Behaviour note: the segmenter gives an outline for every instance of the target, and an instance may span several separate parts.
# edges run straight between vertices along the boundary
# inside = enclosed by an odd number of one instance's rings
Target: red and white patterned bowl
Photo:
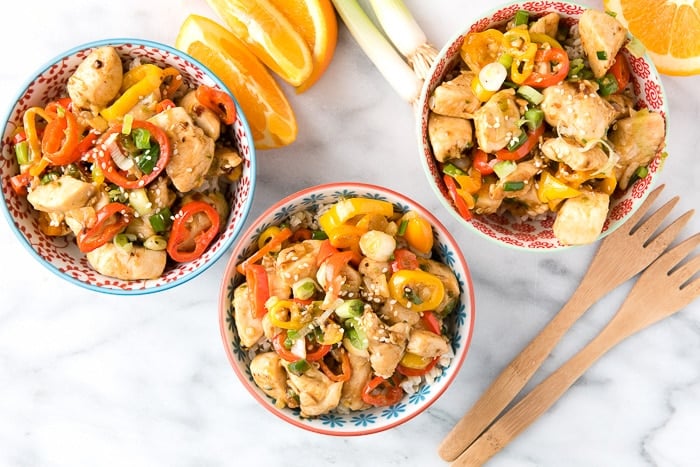
[[[525,10],[534,15],[540,16],[549,12],[558,12],[565,24],[571,25],[576,23],[586,7],[572,3],[557,1],[540,0],[511,3],[493,10],[474,22],[458,33],[440,51],[424,84],[418,105],[417,133],[419,140],[420,158],[431,186],[442,203],[464,226],[482,236],[506,246],[532,251],[549,251],[568,248],[557,240],[553,232],[554,214],[527,220],[516,219],[508,215],[474,215],[471,220],[466,220],[459,215],[445,186],[439,166],[432,152],[427,129],[430,96],[436,87],[440,85],[444,77],[456,64],[465,35],[469,32],[477,32],[503,24],[512,18],[518,10]],[[646,55],[636,56],[625,46],[622,51],[631,67],[631,81],[640,107],[660,113],[668,123],[667,101],[660,78],[650,58]],[[648,176],[638,180],[622,194],[612,196],[608,216],[600,238],[610,233],[627,220],[643,201],[653,187],[663,165],[665,144],[650,163]]]
[[[40,106],[65,95],[67,81],[78,66],[94,48],[112,45],[123,59],[140,59],[163,67],[172,66],[179,70],[186,84],[193,86],[204,84],[228,91],[226,87],[210,70],[188,55],[169,46],[151,41],[127,38],[96,41],[76,47],[55,58],[37,72],[20,92],[14,104],[7,113],[1,140],[0,175],[0,186],[3,200],[2,209],[8,222],[19,240],[36,259],[54,273],[70,282],[92,290],[111,294],[134,295],[150,293],[165,290],[186,282],[204,271],[225,253],[243,226],[252,203],[255,184],[256,163],[254,147],[249,126],[237,102],[237,118],[233,125],[233,130],[237,147],[243,159],[243,173],[241,179],[230,187],[228,194],[231,210],[225,230],[200,258],[188,263],[169,264],[161,277],[150,280],[126,281],[104,276],[92,269],[72,238],[46,236],[39,229],[37,216],[24,196],[17,195],[10,186],[10,178],[19,172],[11,142],[13,133],[17,127],[22,125],[22,116],[29,107]]]

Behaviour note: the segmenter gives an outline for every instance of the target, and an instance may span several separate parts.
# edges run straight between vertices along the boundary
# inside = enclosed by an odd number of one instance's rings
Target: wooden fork
[[[631,218],[603,240],[579,286],[561,310],[502,372],[469,411],[455,426],[438,447],[438,454],[446,461],[452,461],[466,449],[491,423],[515,397],[530,379],[566,332],[587,309],[606,294],[636,275],[658,257],[673,240],[692,215],[692,211],[686,212],[656,236],[651,238],[680,198],[674,197],[643,221],[639,222],[665,187],[661,185],[650,193],[644,202]]]
[[[696,233],[659,257],[639,278],[620,308],[605,328],[578,353],[542,382],[496,422],[456,459],[452,466],[481,465],[499,451],[557,401],[561,396],[590,366],[609,350],[626,338],[684,308],[700,295],[700,277],[694,277],[700,270],[700,254],[683,261],[700,243],[700,233]]]

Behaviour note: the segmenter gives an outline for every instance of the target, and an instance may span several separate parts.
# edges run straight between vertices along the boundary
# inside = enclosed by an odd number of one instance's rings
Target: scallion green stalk
[[[401,97],[412,104],[418,100],[423,82],[414,72],[369,18],[356,0],[332,0],[337,12],[360,47],[384,77]]]

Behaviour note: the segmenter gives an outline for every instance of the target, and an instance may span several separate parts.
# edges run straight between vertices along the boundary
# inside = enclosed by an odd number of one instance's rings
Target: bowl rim
[[[267,399],[254,389],[253,385],[241,371],[235,357],[231,351],[227,335],[226,311],[228,307],[228,284],[237,274],[235,269],[238,252],[247,246],[238,241],[234,248],[225,268],[219,290],[218,313],[220,335],[228,361],[239,381],[258,404],[283,421],[309,432],[333,436],[362,436],[382,432],[403,424],[423,413],[451,387],[459,373],[471,348],[476,316],[476,306],[473,282],[468,263],[458,243],[451,233],[438,218],[420,203],[392,189],[369,183],[348,181],[350,182],[333,182],[307,187],[289,195],[274,203],[250,223],[249,227],[240,235],[240,239],[250,239],[263,222],[282,207],[311,193],[330,190],[358,189],[386,194],[398,201],[417,208],[427,217],[433,227],[438,229],[441,235],[454,247],[456,261],[464,272],[464,281],[468,288],[461,294],[467,294],[469,307],[467,311],[470,325],[465,340],[465,345],[459,356],[454,357],[449,367],[450,373],[446,381],[430,400],[423,402],[420,409],[385,425],[358,431],[346,431],[342,429],[330,430],[304,424],[285,412],[289,408],[279,409],[274,408]]]
[[[453,218],[469,232],[476,233],[479,237],[484,238],[496,245],[518,251],[537,253],[548,253],[559,252],[586,246],[590,244],[565,245],[560,243],[551,248],[533,248],[504,241],[500,238],[495,238],[474,227],[473,223],[459,215],[453,206],[444,196],[430,174],[430,167],[424,155],[425,151],[424,137],[422,123],[424,103],[429,99],[430,83],[431,79],[436,73],[441,61],[445,58],[450,48],[478,22],[493,16],[500,11],[517,5],[525,9],[530,5],[550,4],[555,5],[567,5],[580,8],[584,10],[599,9],[576,2],[567,0],[520,0],[502,2],[479,13],[467,20],[469,22],[452,34],[439,50],[429,69],[423,82],[416,106],[417,117],[415,121],[415,133],[418,144],[418,154],[423,171],[433,192],[443,206]],[[650,69],[651,75],[657,77],[658,84],[661,96],[667,96],[663,81],[653,62],[645,49],[641,56]],[[660,151],[665,152],[668,146],[668,129],[670,125],[670,118],[667,98],[664,98],[660,111],[664,114],[666,133],[664,139],[664,145]],[[658,173],[663,169],[663,160],[661,166],[649,179],[647,188],[636,203],[641,204],[658,183]],[[635,209],[606,229],[600,234],[594,243],[598,242],[613,232],[627,220],[634,213]],[[635,37],[627,30],[627,39]],[[631,190],[633,186],[628,186],[627,191]]]
[[[252,206],[256,187],[257,159],[250,126],[234,94],[212,70],[190,55],[185,52],[163,43],[151,40],[128,37],[115,37],[82,43],[56,55],[35,70],[19,89],[5,113],[2,128],[3,132],[11,118],[15,105],[36,79],[65,58],[86,50],[104,46],[135,45],[164,50],[170,54],[180,57],[193,64],[218,86],[232,97],[240,123],[243,127],[249,141],[250,177],[250,187],[247,201],[242,204],[241,221],[234,227],[230,236],[212,256],[208,262],[202,264],[196,269],[183,275],[168,283],[131,289],[113,288],[102,287],[84,282],[59,270],[56,266],[46,261],[39,255],[25,236],[21,233],[9,211],[4,191],[0,189],[2,210],[10,229],[29,253],[47,269],[57,276],[90,291],[113,295],[139,296],[164,291],[186,283],[204,272],[215,263],[226,253],[237,238],[246,222]]]

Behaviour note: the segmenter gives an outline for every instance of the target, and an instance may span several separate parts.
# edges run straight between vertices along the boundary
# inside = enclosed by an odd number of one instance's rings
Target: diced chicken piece
[[[242,346],[248,348],[252,347],[263,335],[263,328],[261,320],[257,315],[252,305],[251,292],[246,282],[238,286],[234,291],[233,303],[234,313],[234,319],[238,335]]]
[[[627,94],[623,93],[615,93],[604,97],[604,100],[611,104],[615,112],[613,119],[615,121],[627,117],[629,117],[631,112],[634,108],[634,99]]]
[[[479,147],[488,154],[504,148],[514,138],[518,137],[522,131],[517,123],[520,117],[519,109],[515,97],[515,89],[506,89],[496,93],[479,109],[475,112],[474,117],[475,136]]]
[[[529,183],[525,189],[521,191],[520,195],[516,198],[508,198],[506,199],[508,211],[517,218],[528,217],[533,218],[550,211],[548,204],[541,201],[538,196],[536,187],[534,183]]]
[[[74,106],[97,113],[108,105],[119,94],[123,77],[123,66],[119,56],[113,47],[106,46],[95,49],[83,60],[74,73],[69,79],[67,85],[67,90]]]
[[[203,130],[194,124],[191,118],[182,107],[173,107],[155,115],[149,121],[164,130],[168,136],[172,144],[170,161],[166,168],[167,173],[175,187],[181,192],[186,192],[198,188],[203,182],[205,176],[208,172],[214,157],[215,145],[214,140],[204,134]]]
[[[214,140],[218,140],[221,133],[221,121],[213,111],[202,105],[196,97],[195,90],[188,92],[179,102],[179,105],[185,109],[192,118],[195,124],[201,128],[205,134]]]
[[[283,278],[277,268],[276,258],[271,255],[266,255],[261,259],[261,264],[265,269],[267,273],[270,295],[282,298],[288,298],[292,296],[291,284],[294,282],[290,282]]]
[[[542,93],[544,98],[540,108],[544,111],[546,122],[556,129],[560,135],[572,137],[580,143],[585,145],[589,140],[604,138],[608,129],[616,114],[614,107],[597,94],[597,83],[585,80],[575,82],[563,81],[556,85],[544,89]]]
[[[96,194],[97,190],[93,184],[81,181],[70,176],[64,175],[57,179],[44,184],[37,185],[33,190],[28,193],[27,198],[30,204],[38,211],[53,212],[64,212],[86,206]]]
[[[574,140],[570,138],[561,137],[546,139],[541,146],[541,150],[544,155],[551,160],[564,163],[572,169],[576,171],[594,172],[604,168],[608,161],[608,156],[599,145],[593,146],[586,150]]]
[[[462,118],[446,116],[430,112],[428,119],[428,131],[430,142],[435,156],[438,161],[443,162],[453,159],[464,157],[465,152],[474,145],[472,125],[469,120]]]
[[[457,278],[451,268],[445,264],[431,259],[423,258],[418,258],[419,268],[424,271],[429,273],[439,278],[443,284],[445,293],[444,297],[440,304],[435,308],[434,312],[441,316],[445,316],[452,312],[459,302],[460,292],[460,287]]]
[[[267,352],[256,355],[252,360],[249,367],[251,374],[257,386],[264,392],[275,400],[275,406],[279,408],[284,408],[287,404],[287,374],[285,369],[281,362],[281,359],[276,352]]]
[[[323,243],[319,240],[306,240],[300,243],[297,243],[287,248],[281,250],[277,256],[276,263],[276,268],[281,278],[290,287],[296,282],[301,279],[308,278],[314,278],[318,269],[316,262],[321,243]]]
[[[159,176],[154,182],[150,183],[146,189],[148,193],[148,197],[152,204],[152,209],[157,210],[166,207],[170,208],[178,197],[169,187],[168,177]]]
[[[496,199],[513,198],[517,198],[521,196],[529,190],[529,186],[534,184],[533,177],[542,170],[534,160],[530,159],[523,162],[518,163],[513,171],[501,179],[495,184],[491,185],[489,194],[491,198]],[[524,187],[519,190],[505,190],[506,183],[510,182],[524,182]]]
[[[395,300],[387,300],[381,307],[378,312],[382,319],[389,324],[406,323],[412,327],[420,321],[420,314],[401,305]]]
[[[389,262],[383,261],[375,261],[365,257],[359,264],[358,269],[362,277],[364,287],[367,292],[367,299],[372,301],[377,300],[381,302],[390,297],[388,285],[388,276],[391,270]]]
[[[430,331],[421,329],[414,329],[411,333],[407,342],[406,351],[420,356],[426,358],[433,358],[448,353],[449,349],[447,338]]]
[[[288,370],[288,384],[297,395],[298,393],[301,412],[301,417],[312,417],[320,415],[334,409],[338,406],[340,400],[343,384],[342,382],[333,382],[322,372],[312,366],[302,374],[297,375]],[[283,365],[288,366],[288,363],[283,361]]]
[[[603,77],[612,65],[616,56],[626,39],[626,29],[616,18],[602,11],[591,9],[587,9],[580,17],[578,28],[583,50],[587,57],[594,75],[597,79]]]
[[[167,254],[165,250],[160,251],[150,250],[141,246],[134,245],[128,250],[118,246],[111,242],[109,242],[86,254],[89,264],[100,274],[124,280],[136,280],[155,279],[162,275],[167,261]]]
[[[529,33],[536,33],[545,34],[553,38],[556,38],[558,30],[559,21],[560,19],[559,14],[555,12],[551,12],[539,18],[535,21],[529,26]]]
[[[366,310],[361,317],[359,324],[362,330],[366,333],[369,343],[370,362],[375,374],[388,379],[394,372],[403,355],[408,337],[411,327],[406,323],[397,323],[389,327],[384,324],[374,312]]]
[[[64,221],[75,235],[82,231],[83,229],[93,225],[96,221],[96,211],[94,207],[90,206],[83,207],[67,211],[65,213]]]
[[[502,204],[503,198],[495,199],[490,196],[490,187],[493,183],[485,181],[482,184],[482,186],[476,194],[475,197],[476,201],[475,202],[474,212],[481,215],[493,214],[499,211]]]
[[[609,205],[609,197],[606,193],[586,192],[579,196],[565,200],[557,214],[553,227],[554,233],[559,242],[565,245],[574,245],[587,244],[596,241],[602,231],[607,216]]]
[[[648,165],[655,155],[663,147],[665,136],[665,122],[662,114],[642,110],[627,118],[617,121],[609,135],[609,139],[615,151],[620,157],[616,169],[616,174],[619,186],[623,189],[627,188],[630,179],[638,168]]]
[[[370,407],[362,399],[362,393],[364,388],[371,378],[372,374],[372,369],[369,360],[365,357],[359,356],[349,352],[348,355],[352,371],[350,379],[343,384],[339,406],[346,409],[353,410],[362,410]]]
[[[433,94],[430,98],[429,103],[430,110],[438,114],[447,116],[463,118],[472,118],[473,114],[478,110],[481,104],[471,86],[472,79],[476,76],[474,72],[467,71],[463,71],[456,77],[449,81],[444,82],[434,90]]]
[[[162,99],[160,88],[157,88],[148,94],[140,98],[137,104],[128,111],[127,114],[132,116],[134,120],[148,120],[156,114],[156,106]]]
[[[56,212],[48,213],[50,212],[39,211],[38,222],[39,229],[47,236],[61,236],[68,235],[71,231],[64,221],[65,217],[64,213]]]
[[[138,217],[131,220],[125,230],[125,233],[135,235],[141,242],[148,238],[156,234],[153,228],[150,223],[146,218],[142,217]]]
[[[242,164],[243,160],[236,150],[227,147],[217,146],[215,150],[214,160],[213,161],[208,174],[211,177],[225,176],[230,181],[235,181],[239,179],[242,173]]]

